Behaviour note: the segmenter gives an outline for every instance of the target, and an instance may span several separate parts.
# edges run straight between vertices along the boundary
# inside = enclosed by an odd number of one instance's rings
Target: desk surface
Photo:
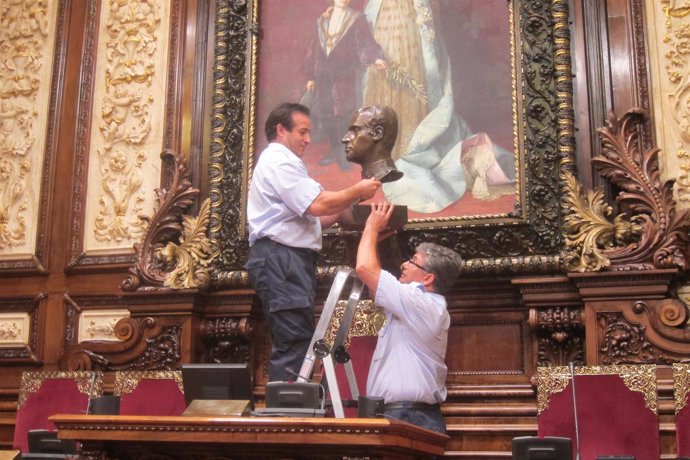
[[[118,458],[141,457],[142,451],[178,458],[185,458],[191,448],[197,456],[202,451],[209,458],[217,458],[218,454],[231,451],[240,458],[269,458],[275,454],[285,458],[329,458],[358,455],[364,455],[374,458],[421,458],[442,455],[449,437],[403,422],[381,418],[371,419],[358,419],[267,417],[191,417],[187,416],[167,417],[133,416],[69,415],[59,414],[49,418],[57,426],[59,438],[82,441],[82,449],[93,455],[106,452],[117,453]]]

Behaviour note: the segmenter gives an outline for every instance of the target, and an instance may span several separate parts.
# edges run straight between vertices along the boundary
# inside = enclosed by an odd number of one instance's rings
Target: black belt
[[[417,410],[422,410],[439,409],[439,403],[432,404],[420,402],[406,401],[398,402],[388,403],[384,404],[384,410],[408,409]]]

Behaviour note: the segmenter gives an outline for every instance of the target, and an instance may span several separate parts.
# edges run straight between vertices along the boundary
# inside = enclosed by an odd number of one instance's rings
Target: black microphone
[[[574,363],[571,361],[569,365],[572,387],[573,406],[574,416],[575,432],[576,460],[580,460],[580,452],[579,433],[578,418],[576,398],[575,376],[574,367]]]

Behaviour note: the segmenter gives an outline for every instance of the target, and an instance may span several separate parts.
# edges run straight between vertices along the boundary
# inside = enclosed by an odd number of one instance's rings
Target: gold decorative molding
[[[45,380],[56,379],[69,379],[76,380],[78,391],[83,394],[93,397],[101,396],[104,376],[102,372],[98,371],[39,371],[35,372],[22,372],[17,409],[18,410],[23,406],[29,396],[39,390]]]
[[[677,414],[687,405],[688,393],[690,390],[690,364],[682,363],[674,363],[672,367],[673,373],[674,400],[675,404],[675,413]]]
[[[645,406],[654,413],[657,414],[656,365],[617,365],[615,366],[578,366],[573,368],[575,376],[592,375],[619,375],[628,389],[642,393],[645,401]],[[537,411],[539,415],[548,408],[551,396],[564,390],[567,386],[571,379],[570,368],[563,366],[556,367],[538,367],[537,372],[537,383],[538,387],[537,402]]]
[[[363,300],[358,303],[349,330],[345,345],[348,347],[351,337],[370,336],[376,336],[385,323],[385,314],[382,308],[376,305],[370,300]],[[335,338],[348,302],[343,300],[338,302],[325,336],[326,343],[332,344]]]
[[[117,395],[131,394],[139,384],[141,380],[148,379],[152,379],[159,380],[163,379],[174,380],[182,393],[184,392],[181,371],[166,370],[168,371],[124,371],[116,372],[113,393]]]

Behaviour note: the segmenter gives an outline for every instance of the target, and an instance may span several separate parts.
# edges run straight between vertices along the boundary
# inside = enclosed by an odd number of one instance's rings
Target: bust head
[[[346,160],[362,165],[362,176],[366,178],[374,177],[384,182],[394,181],[402,177],[402,173],[397,170],[391,156],[391,152],[396,141],[398,130],[398,121],[396,113],[391,107],[378,105],[361,107],[354,115],[348,129],[342,141],[345,145]]]

